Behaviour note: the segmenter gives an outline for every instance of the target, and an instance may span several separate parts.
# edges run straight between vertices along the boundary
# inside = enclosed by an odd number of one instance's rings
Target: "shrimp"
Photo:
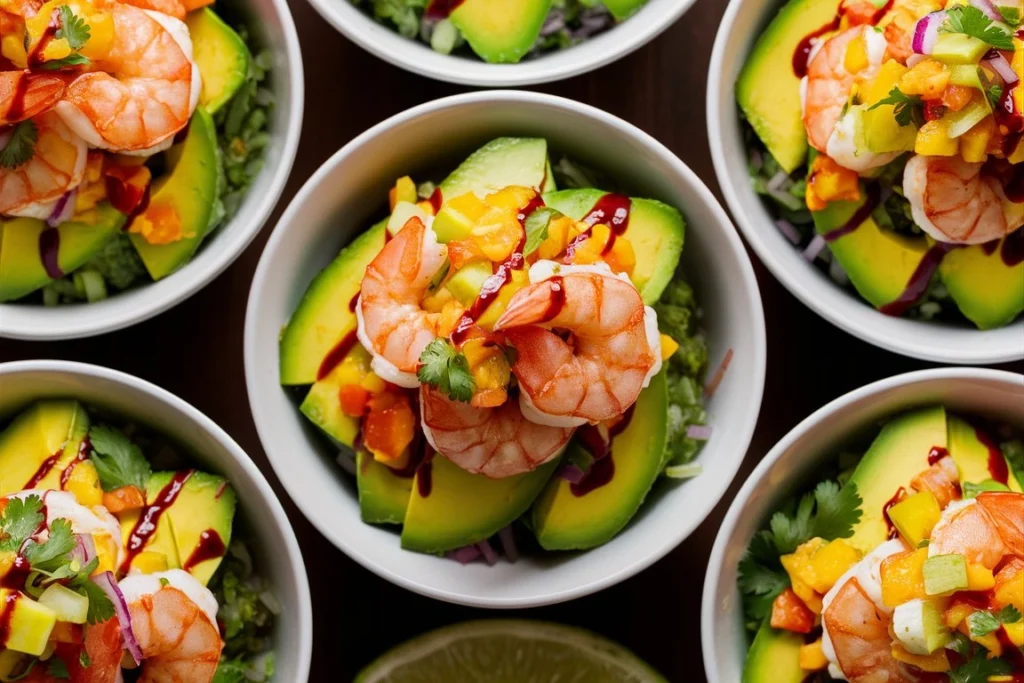
[[[961,498],[959,483],[959,471],[951,456],[944,456],[927,469],[920,473],[911,480],[911,487],[918,491],[929,491],[935,496],[940,508],[944,508],[951,502]]]
[[[201,86],[199,71],[193,59],[192,46],[187,27],[182,21],[157,12],[143,10],[111,0],[101,0],[98,4],[112,15],[114,40],[108,54],[91,62],[93,70],[77,77],[68,85],[66,95],[55,107],[68,126],[94,147],[134,155],[150,155],[171,146],[176,133],[185,127],[198,102]]]
[[[560,454],[573,433],[573,428],[545,426],[527,420],[516,403],[509,401],[495,408],[478,408],[465,403],[451,401],[434,388],[423,384],[420,395],[421,420],[426,438],[435,450],[463,469],[497,479],[512,476],[530,471]]]
[[[74,533],[91,535],[100,563],[100,569],[111,569],[119,565],[123,555],[121,527],[117,519],[103,506],[88,507],[79,503],[74,494],[69,492],[52,490],[27,489],[11,495],[8,499],[25,499],[34,495],[42,500],[46,516],[44,526],[34,537],[42,543],[49,538],[49,529],[56,520],[63,519],[69,522]]]
[[[371,366],[375,373],[387,381],[405,388],[417,388],[419,384],[416,373],[420,355],[428,344],[438,336],[439,315],[425,312],[420,304],[434,275],[443,267],[446,255],[446,246],[438,243],[434,232],[417,217],[412,217],[367,266],[361,285],[361,293],[356,307],[358,340],[373,356]]]
[[[829,600],[822,613],[823,626],[828,635],[839,668],[846,679],[852,683],[913,683],[919,679],[909,672],[904,665],[891,656],[892,640],[889,631],[891,617],[881,611],[861,585],[857,577],[853,577],[838,585],[838,589],[825,597]]]
[[[846,30],[826,40],[809,59],[807,74],[801,83],[804,125],[811,145],[818,150],[827,154],[842,166],[859,173],[887,164],[898,156],[899,152],[879,154],[856,147],[856,120],[853,113],[844,113],[854,86],[858,82],[869,80],[877,74],[880,65],[886,60],[887,46],[885,38],[870,26],[857,26]],[[854,74],[846,70],[848,50],[856,44],[866,54],[867,66]]]
[[[47,112],[31,119],[35,127],[36,139],[31,157],[24,163],[13,168],[0,167],[0,214],[46,219],[50,216],[58,199],[81,183],[85,173],[88,150],[85,141],[69,129],[54,112]]]
[[[520,386],[520,405],[523,415],[529,420],[550,426],[569,427],[611,419],[624,413],[661,367],[660,339],[655,310],[644,305],[638,291],[625,275],[615,276],[607,266],[566,266],[544,260],[534,263],[529,272],[531,284],[516,292],[493,329],[505,331],[506,338],[515,348],[518,355],[511,369]],[[550,328],[567,330],[573,333],[572,341],[566,341]]]
[[[945,510],[940,521],[934,528],[928,548],[930,556],[949,554],[963,555],[968,562],[994,569],[1008,555],[1024,558],[1024,494],[1013,492],[983,492],[973,500],[951,505]]]
[[[2,71],[0,75],[0,127],[11,125],[27,119],[33,118],[53,108],[64,95],[66,86],[66,76],[32,73],[28,71]]]
[[[182,570],[170,570],[151,574],[133,574],[122,580],[119,586],[125,597],[132,620],[133,631],[143,655],[139,683],[210,683],[214,677],[223,647],[216,619],[218,604],[212,593],[189,573]]]
[[[1024,205],[1011,202],[1006,196],[1001,181],[995,176],[983,171],[983,164],[966,162],[959,157],[931,157],[915,155],[907,163],[903,178],[903,191],[910,204],[915,223],[937,241],[958,244],[978,244],[1002,238],[1024,224]]]
[[[164,14],[180,20],[184,19],[187,13],[185,6],[180,0],[119,0],[124,3],[145,10],[150,10]]]

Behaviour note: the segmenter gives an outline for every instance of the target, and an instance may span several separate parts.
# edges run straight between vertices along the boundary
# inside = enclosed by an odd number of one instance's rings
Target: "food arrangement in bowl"
[[[746,123],[750,174],[781,232],[807,260],[820,266],[840,285],[852,287],[869,304],[887,315],[972,324],[983,330],[1011,324],[1024,309],[1024,116],[1022,18],[1019,3],[994,0],[874,3],[866,1],[790,0],[771,21],[746,59],[736,85],[736,95]]]
[[[899,414],[887,420],[864,451],[838,453],[829,465],[817,470],[821,481],[810,491],[784,505],[754,537],[738,570],[747,629],[754,635],[744,665],[744,681],[850,680],[927,681],[962,683],[1013,680],[1024,671],[1024,526],[1024,496],[1020,483],[1024,474],[1024,443],[1007,428],[935,405]]]
[[[245,27],[233,30],[217,12],[201,0],[120,3],[110,0],[27,2],[6,3],[0,10],[3,37],[0,53],[0,302],[56,304],[100,300],[115,292],[165,278],[187,263],[207,237],[232,217],[261,167],[273,95],[261,85],[271,64],[269,52],[250,53],[254,45]]]
[[[37,401],[12,418],[0,434],[0,641],[0,678],[45,683],[66,679],[83,683],[126,681],[269,681],[275,668],[271,636],[281,605],[252,562],[242,522],[236,518],[236,497],[229,481],[220,476],[193,469],[173,444],[135,424],[117,423],[69,398]]]
[[[524,2],[507,2],[486,0],[351,0],[356,6],[364,9],[380,22],[395,29],[406,38],[422,40],[438,53],[472,55],[489,63],[514,63],[549,52],[569,48],[613,27],[619,22],[627,19],[644,6],[648,0],[528,0]]]
[[[677,269],[684,240],[684,219],[676,209],[660,202],[607,191],[608,181],[564,158],[554,165],[544,138],[498,138],[478,149],[437,185],[400,177],[389,192],[390,215],[353,240],[311,283],[280,338],[280,381],[300,399],[302,413],[343,450],[338,462],[355,475],[362,519],[368,524],[402,524],[401,545],[408,550],[495,563],[499,546],[510,561],[518,554],[512,524],[520,519],[543,550],[588,549],[609,541],[628,523],[660,476],[689,477],[700,471],[691,461],[710,434],[702,404],[721,378],[727,359],[703,388],[708,354],[694,293]]]

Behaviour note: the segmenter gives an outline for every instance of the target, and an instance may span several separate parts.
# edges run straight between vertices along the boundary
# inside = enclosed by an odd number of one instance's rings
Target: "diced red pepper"
[[[810,633],[814,626],[815,615],[796,594],[792,588],[788,588],[777,596],[773,603],[770,622],[771,627],[804,634]]]
[[[360,385],[354,384],[352,385],[343,385],[339,391],[339,399],[343,413],[351,417],[360,417],[364,414],[370,393]]]
[[[398,459],[413,440],[416,420],[408,397],[404,392],[400,393],[387,392],[373,396],[368,402],[369,410],[363,423],[363,433],[364,443],[374,454],[389,460]]]
[[[925,100],[924,117],[926,121],[932,121],[940,119],[946,111],[946,107],[941,100]]]

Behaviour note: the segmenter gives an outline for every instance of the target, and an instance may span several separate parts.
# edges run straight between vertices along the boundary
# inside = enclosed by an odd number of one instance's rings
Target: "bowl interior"
[[[266,86],[274,92],[275,100],[269,131],[270,137],[263,168],[254,181],[235,216],[206,239],[192,259],[176,272],[157,282],[146,283],[97,302],[50,307],[16,303],[0,304],[0,336],[45,340],[85,337],[116,330],[155,316],[196,292],[232,263],[256,235],[271,213],[285,185],[296,153],[302,121],[303,97],[303,72],[297,34],[285,0],[237,0],[225,4],[223,15],[228,22],[245,25],[253,39],[254,53],[265,47],[272,53],[273,64]]]
[[[925,322],[887,316],[876,311],[852,289],[839,286],[820,270],[807,262],[774,225],[774,220],[752,187],[749,177],[743,127],[735,97],[734,84],[753,44],[782,4],[778,2],[763,3],[750,0],[732,0],[718,32],[710,68],[707,107],[710,146],[718,180],[730,209],[745,237],[777,279],[805,304],[845,331],[880,347],[912,357],[946,363],[987,364],[1024,358],[1024,318],[1001,329],[978,331],[966,322],[962,325],[934,322]]]
[[[1024,382],[1019,375],[1001,371],[970,369],[940,369],[915,372],[880,381],[846,395],[827,405],[799,424],[776,445],[750,476],[733,502],[718,534],[705,581],[702,611],[702,638],[705,666],[710,682],[739,681],[749,642],[744,629],[741,599],[736,584],[739,564],[755,532],[762,528],[773,512],[796,493],[816,484],[818,467],[834,459],[843,448],[871,440],[886,417],[914,407],[942,403],[952,410],[986,417],[1024,427]]]
[[[660,144],[622,121],[570,101],[526,93],[503,92],[457,96],[414,109],[379,125],[351,143],[320,169],[297,196],[273,234],[259,266],[250,297],[245,336],[247,385],[257,427],[277,473],[304,512],[332,542],[362,564],[400,585],[442,599],[469,604],[512,607],[550,603],[592,592],[635,573],[672,549],[700,523],[722,495],[740,463],[758,414],[764,375],[764,329],[759,297],[749,262],[724,213],[698,179]],[[635,191],[679,207],[689,219],[683,263],[703,305],[714,367],[730,347],[735,353],[731,367],[708,408],[715,431],[700,458],[705,470],[698,480],[663,487],[677,489],[647,507],[624,533],[603,547],[581,554],[554,554],[490,568],[474,565],[461,567],[445,559],[402,551],[395,531],[360,523],[358,503],[348,476],[335,463],[336,453],[304,418],[289,395],[278,383],[278,336],[313,276],[382,209],[382,201],[395,178],[408,173],[422,181],[426,170],[448,171],[464,156],[489,139],[504,135],[543,135],[557,149],[627,180]]]
[[[487,87],[505,87],[543,83],[570,77],[598,68],[628,54],[652,39],[669,26],[691,6],[695,0],[649,0],[642,9],[618,26],[579,45],[515,64],[488,64],[479,59],[445,55],[436,52],[427,45],[416,40],[403,38],[392,26],[381,24],[352,4],[351,0],[309,0],[315,9],[340,32],[374,55],[406,70],[438,80]]]
[[[217,426],[190,406],[160,389],[127,375],[84,364],[33,361],[0,365],[0,425],[34,401],[45,398],[76,398],[84,403],[147,426],[177,442],[199,464],[227,477],[237,493],[242,518],[254,538],[250,546],[257,568],[268,578],[284,608],[278,619],[274,640],[279,680],[305,680],[309,669],[312,621],[308,583],[297,542],[283,510],[266,481],[245,453]]]

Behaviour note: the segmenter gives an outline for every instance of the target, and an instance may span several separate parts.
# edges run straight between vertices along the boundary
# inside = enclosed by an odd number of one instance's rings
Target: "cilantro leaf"
[[[71,53],[66,57],[56,60],[49,60],[40,64],[39,68],[43,70],[57,70],[73,66],[83,65],[87,65],[91,63],[87,57],[78,53]]]
[[[899,126],[904,127],[912,124],[920,128],[924,123],[924,103],[921,97],[916,95],[907,95],[894,86],[887,97],[881,100],[869,108],[870,111],[886,105],[892,105],[894,109],[894,117]]]
[[[140,448],[130,441],[122,431],[105,426],[95,426],[90,429],[89,436],[93,451],[92,460],[96,467],[102,488],[106,491],[111,491],[124,486],[133,486],[144,492],[151,475],[151,468]]]
[[[70,562],[69,553],[74,549],[76,544],[72,530],[71,523],[66,519],[56,519],[49,526],[49,536],[46,542],[42,543],[31,541],[27,544],[23,551],[24,556],[35,571],[53,572]]]
[[[1003,88],[999,85],[993,85],[986,90],[986,96],[993,109],[998,108],[1003,94]]]
[[[70,675],[66,665],[63,660],[56,656],[51,656],[47,663],[47,667],[49,675],[58,679],[69,679]]]
[[[89,624],[103,623],[114,617],[115,613],[114,605],[100,586],[90,579],[86,578],[74,586],[75,590],[89,600],[87,619]]]
[[[86,668],[91,667],[91,659],[88,655],[87,648],[83,647],[79,655],[79,663],[81,667]]]
[[[945,24],[940,27],[940,31],[948,33],[960,33],[976,38],[998,49],[1013,50],[1012,35],[1004,30],[990,19],[979,9],[971,5],[955,6],[947,11]]]
[[[994,5],[1005,23],[1009,25],[1013,28],[1017,28],[1021,26],[1022,22],[1021,10],[1014,7],[1005,7],[998,5]]]
[[[420,365],[417,374],[419,381],[436,387],[444,394],[453,400],[467,402],[471,399],[475,389],[475,382],[464,354],[455,350],[451,343],[443,339],[434,339],[424,350],[419,359]]]
[[[1011,673],[1012,669],[1004,659],[988,659],[980,649],[973,657],[957,668],[949,672],[950,683],[987,683],[990,676],[994,676]]]
[[[241,658],[233,660],[222,658],[218,664],[212,683],[244,683],[247,681],[246,672],[249,667]]]
[[[538,248],[548,235],[548,226],[555,217],[563,215],[554,209],[549,207],[541,207],[531,213],[524,222],[526,237],[523,253],[528,255]]]
[[[37,140],[38,130],[35,123],[29,119],[15,125],[7,142],[0,150],[0,168],[14,169],[30,161],[34,155],[34,147]]]
[[[848,538],[853,535],[853,529],[859,521],[862,515],[861,506],[862,500],[858,493],[856,484],[849,483],[841,488],[838,483],[831,481],[823,481],[815,488],[814,495],[817,505],[814,527],[814,535],[830,540],[838,538]]]
[[[22,499],[18,498],[10,498],[0,518],[0,527],[3,533],[3,537],[0,541],[0,550],[15,552],[20,549],[24,541],[36,533],[44,522],[43,505],[42,499],[36,495],[31,495]]]
[[[67,5],[63,5],[59,7],[60,20],[61,27],[55,32],[55,38],[60,39],[66,39],[72,50],[78,51],[83,47],[90,37],[90,29],[89,25],[85,23],[84,19],[75,15],[74,11]]]
[[[1004,624],[1012,624],[1020,621],[1022,617],[1021,613],[1012,604],[1006,606],[998,612],[980,611],[972,613],[968,618],[968,624],[972,637],[981,637],[999,629]]]

